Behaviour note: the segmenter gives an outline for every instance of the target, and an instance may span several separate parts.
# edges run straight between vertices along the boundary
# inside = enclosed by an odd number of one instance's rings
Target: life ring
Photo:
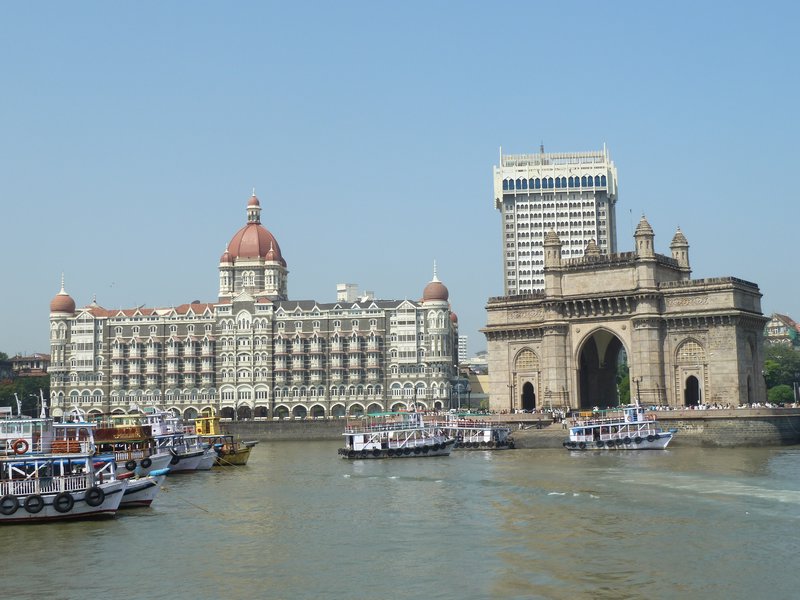
[[[93,486],[86,491],[84,499],[85,499],[87,505],[94,507],[100,506],[104,502],[105,498],[105,493],[103,489],[97,486]]]
[[[415,447],[413,451],[415,455],[416,454],[420,454],[422,450],[421,449],[420,447]]]
[[[38,494],[34,494],[27,497],[24,503],[24,506],[27,512],[31,514],[35,514],[39,512],[43,509],[44,505],[44,500],[42,496]]]
[[[584,448],[585,450],[586,446],[585,442],[580,442],[579,444],[579,448],[583,450]]]
[[[422,452],[425,454],[429,453],[430,449],[430,447],[428,446],[423,446],[422,448]]]
[[[391,448],[387,450],[387,455],[391,457],[395,455],[395,453],[394,449],[391,449]]]
[[[11,448],[14,453],[18,455],[24,454],[28,451],[29,447],[29,443],[24,439],[20,438],[11,443]]]
[[[629,445],[632,443],[631,438],[626,436],[623,441],[623,442],[625,445]]]
[[[68,492],[64,491],[56,496],[53,501],[53,506],[56,511],[60,513],[66,513],[73,509],[74,503],[74,499],[72,495]]]
[[[380,456],[381,451],[379,449],[375,448],[372,453],[374,457],[376,457]]]
[[[606,447],[611,450],[615,450],[616,448],[615,444],[613,440],[609,440]]]
[[[641,437],[637,436],[638,437],[635,437],[634,441],[637,445],[642,443],[642,441],[643,441]]]
[[[648,435],[647,438],[646,438],[649,443],[652,443],[655,439],[656,438],[652,435]]]
[[[604,443],[602,440],[598,440],[597,439],[596,444],[598,448],[602,448],[604,447]]]
[[[8,494],[4,496],[0,500],[0,514],[7,516],[14,514],[18,510],[19,506],[19,502],[16,496]]]
[[[495,443],[494,441],[491,441],[487,443],[490,448],[494,448],[496,444]]]
[[[148,457],[147,457],[142,460],[140,464],[142,468],[149,468],[152,464],[152,460]]]
[[[407,447],[403,449],[404,456],[405,455],[410,455],[411,453],[411,449],[408,447]]]
[[[136,464],[135,460],[131,459],[132,460],[128,460],[125,464],[125,467],[128,471],[132,471],[136,469]]]

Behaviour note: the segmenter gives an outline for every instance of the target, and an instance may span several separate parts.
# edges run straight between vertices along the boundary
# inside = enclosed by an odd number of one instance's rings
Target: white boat
[[[444,422],[440,423],[441,428],[451,437],[455,438],[455,449],[493,450],[498,449],[513,449],[515,446],[510,427],[502,423],[475,418],[468,414],[454,414],[448,416]]]
[[[646,412],[638,403],[604,411],[595,411],[582,413],[577,417],[569,428],[569,438],[563,442],[563,446],[570,450],[632,450],[665,449],[673,438],[677,430],[673,429],[664,431],[657,425],[655,415]]]
[[[123,480],[104,481],[96,476],[93,466],[94,449],[88,425],[62,429],[59,433],[67,444],[54,444],[56,433],[52,419],[19,417],[14,418],[5,412],[5,418],[0,418],[0,524],[56,521],[115,516],[128,483]]]
[[[455,438],[448,436],[436,422],[424,422],[422,413],[410,412],[406,413],[383,413],[364,417],[347,423],[343,434],[345,438],[345,446],[337,452],[344,458],[353,459],[445,456],[449,455],[455,443]]]
[[[120,504],[119,509],[150,506],[157,496],[170,469],[166,468],[155,470],[150,469],[146,474],[141,468],[134,472],[123,470],[123,472],[118,472],[118,466],[113,460],[107,461],[98,461],[96,456],[94,466],[96,477],[101,481],[122,480],[127,481],[127,486]]]

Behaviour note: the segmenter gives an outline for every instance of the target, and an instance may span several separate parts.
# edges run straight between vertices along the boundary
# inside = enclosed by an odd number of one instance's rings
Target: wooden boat
[[[94,434],[96,449],[96,457],[98,461],[106,461],[113,460],[122,469],[144,475],[153,470],[159,470],[169,467],[173,456],[169,451],[158,448],[152,434],[152,428],[137,414],[129,415],[106,415],[96,420]]]
[[[468,413],[449,415],[444,422],[440,422],[440,427],[451,437],[455,438],[455,449],[493,450],[502,449],[513,449],[515,446],[510,427],[504,424],[475,418]]]
[[[12,417],[8,414],[0,420],[0,523],[23,523],[106,517],[115,516],[128,483],[123,480],[104,481],[97,476],[93,467],[94,446],[90,436],[78,439],[80,427],[62,430],[60,443],[53,445],[57,433],[51,418]],[[83,434],[88,434],[91,430],[85,426]]]
[[[569,429],[569,436],[562,445],[569,450],[654,450],[665,449],[673,438],[677,430],[664,431],[657,424],[655,415],[646,413],[644,408],[637,404],[632,404],[609,410],[580,413]]]
[[[195,432],[200,439],[215,449],[217,456],[215,464],[219,466],[243,466],[247,464],[252,449],[258,441],[241,441],[231,434],[222,433],[219,417],[215,416],[195,417],[194,426]]]
[[[450,454],[456,440],[445,432],[437,422],[424,422],[422,412],[402,412],[400,413],[382,413],[348,421],[344,430],[345,445],[337,451],[343,458],[352,459],[425,457],[446,456]]]

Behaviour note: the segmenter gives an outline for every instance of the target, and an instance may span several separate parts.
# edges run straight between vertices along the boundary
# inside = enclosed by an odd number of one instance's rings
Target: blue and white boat
[[[664,450],[672,440],[678,430],[672,429],[664,431],[657,425],[655,415],[648,413],[637,403],[609,410],[580,413],[569,427],[569,436],[562,445],[569,450]]]

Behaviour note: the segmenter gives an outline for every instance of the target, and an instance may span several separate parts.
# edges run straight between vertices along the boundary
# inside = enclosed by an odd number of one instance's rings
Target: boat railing
[[[571,428],[570,440],[578,442],[588,442],[598,439],[604,440],[613,439],[623,439],[627,437],[644,437],[658,433],[657,428],[653,426],[653,422],[620,423],[616,421],[614,426],[605,427],[592,427],[583,430],[583,433],[571,433],[575,428],[580,429],[581,425]],[[597,431],[597,437],[594,436]]]
[[[66,491],[72,492],[87,489],[91,484],[90,476],[86,474],[36,478],[21,480],[9,480],[0,482],[0,495],[16,495],[47,494],[58,493]]]

